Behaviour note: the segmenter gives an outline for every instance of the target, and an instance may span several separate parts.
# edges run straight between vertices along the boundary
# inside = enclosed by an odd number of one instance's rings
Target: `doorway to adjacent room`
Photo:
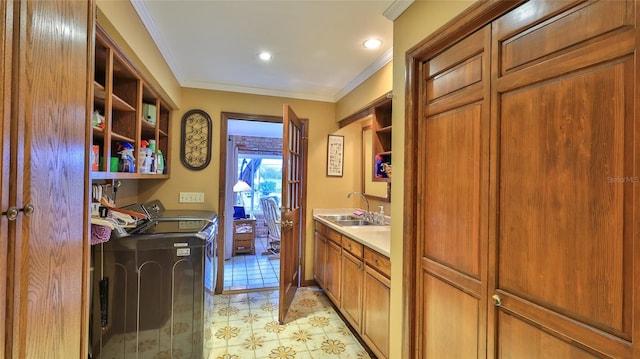
[[[282,125],[280,117],[276,123],[271,118],[239,119],[230,118],[227,122],[227,144],[225,176],[227,184],[225,192],[224,217],[224,261],[219,278],[222,292],[254,290],[278,287],[280,278],[279,237],[279,226],[275,234],[273,222],[269,226],[269,220],[274,221],[272,217],[267,216],[263,207],[265,199],[272,200],[279,214],[281,200],[282,166]]]

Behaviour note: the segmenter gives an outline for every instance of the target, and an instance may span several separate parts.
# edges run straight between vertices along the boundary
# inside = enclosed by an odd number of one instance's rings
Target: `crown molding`
[[[201,89],[230,92],[259,95],[298,99],[325,102],[335,102],[332,97],[317,94],[287,91],[273,89],[245,86],[235,85],[220,83],[209,82],[193,80],[187,80],[181,84],[183,87]]]
[[[415,0],[396,0],[382,13],[386,18],[394,22]]]
[[[151,37],[160,51],[178,83],[182,83],[183,75],[177,62],[172,54],[169,46],[167,46],[162,37],[144,1],[129,1],[137,13]]]
[[[383,67],[391,61],[393,60],[393,48],[389,48],[381,57],[379,57],[376,61],[370,65],[355,78],[350,82],[341,90],[335,95],[333,101],[336,102],[349,93]]]

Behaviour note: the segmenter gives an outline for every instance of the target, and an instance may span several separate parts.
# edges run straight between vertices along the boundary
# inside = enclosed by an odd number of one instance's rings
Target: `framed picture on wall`
[[[344,144],[344,136],[336,135],[328,135],[327,156],[327,176],[339,177],[343,177],[343,166]]]

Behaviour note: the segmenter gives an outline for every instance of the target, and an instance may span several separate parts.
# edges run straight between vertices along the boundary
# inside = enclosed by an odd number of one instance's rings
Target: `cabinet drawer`
[[[390,259],[387,257],[368,248],[364,248],[364,259],[367,264],[389,278],[390,278],[391,274],[390,270],[391,266]]]
[[[343,236],[342,239],[342,247],[353,255],[357,257],[358,258],[362,258],[363,256],[363,245],[360,243],[345,236]]]
[[[328,227],[326,227],[325,230],[325,236],[330,240],[339,245],[341,245],[341,239],[342,237],[340,233]]]

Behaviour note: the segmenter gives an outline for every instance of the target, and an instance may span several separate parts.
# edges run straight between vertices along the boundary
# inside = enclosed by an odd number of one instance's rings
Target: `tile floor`
[[[279,283],[280,267],[280,259],[269,259],[270,255],[261,255],[266,251],[267,245],[267,237],[257,237],[255,242],[256,250],[256,255],[246,254],[238,254],[225,261],[224,268],[224,273],[223,292],[252,289],[269,288],[278,287]]]
[[[298,290],[284,325],[278,324],[278,290],[273,290],[217,295],[208,299],[213,301],[213,312],[210,318],[212,325],[209,332],[205,327],[205,359],[263,359],[284,358],[288,359],[313,358],[371,358],[338,315],[321,289],[317,287],[305,287]]]

